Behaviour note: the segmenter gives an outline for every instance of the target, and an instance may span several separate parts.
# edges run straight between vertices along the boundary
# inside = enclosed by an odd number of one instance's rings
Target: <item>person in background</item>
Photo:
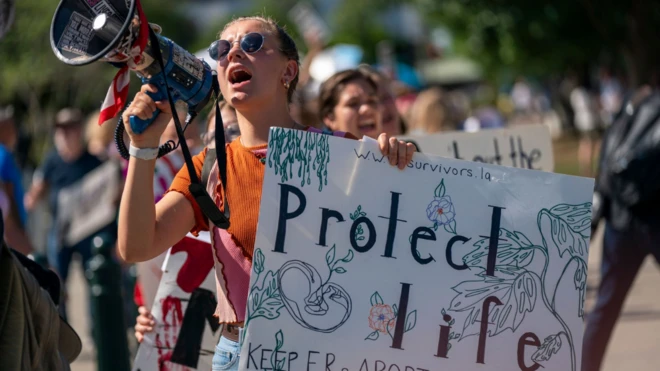
[[[66,108],[59,111],[55,117],[54,138],[55,149],[48,154],[40,169],[35,172],[33,183],[25,198],[25,205],[30,211],[44,196],[48,196],[48,202],[54,222],[48,237],[47,248],[49,264],[62,280],[62,288],[66,287],[70,264],[75,252],[79,255],[85,271],[92,257],[92,239],[96,232],[71,245],[65,242],[64,231],[61,227],[67,222],[61,214],[61,207],[67,208],[76,206],[60,204],[59,197],[61,192],[70,190],[74,187],[88,174],[102,165],[103,161],[89,152],[84,141],[84,116],[80,110],[72,108]],[[116,233],[116,227],[115,223],[111,223],[96,233],[107,232],[113,237]],[[66,318],[65,297],[61,306],[62,314]]]
[[[0,108],[0,188],[8,197],[7,213],[5,221],[5,238],[8,245],[25,255],[33,253],[33,247],[29,238],[26,233],[26,229],[28,218],[26,210],[24,206],[24,191],[21,173],[14,158],[13,153],[17,143],[17,130],[13,115],[13,107]]]
[[[105,123],[99,126],[98,122],[99,110],[90,115],[85,126],[85,140],[87,143],[87,148],[89,153],[102,159],[108,158],[110,155],[109,146],[114,143],[114,133],[116,126],[109,123]]]
[[[59,281],[55,273],[44,268],[38,263],[7,245],[2,238],[4,226],[0,218],[0,284],[0,338],[0,370],[59,371],[67,371],[71,369],[71,365],[81,352],[82,344],[79,336],[67,322],[58,315],[59,293]]]
[[[240,130],[235,109],[225,101],[223,99],[219,104],[226,142],[228,143],[240,136]],[[202,145],[210,148],[210,146],[215,144],[215,107],[212,107],[207,117],[206,123],[207,125],[205,133],[201,134]]]
[[[406,126],[396,106],[396,102],[391,80],[386,75],[374,68],[366,64],[361,64],[358,68],[358,70],[371,78],[378,85],[377,93],[380,101],[383,130],[386,133],[392,136],[398,136],[404,134],[406,131]]]
[[[639,87],[624,103],[626,113],[619,116],[606,131],[601,149],[595,187],[592,218],[592,234],[602,221],[604,229],[600,270],[600,280],[595,305],[587,316],[582,346],[582,371],[598,371],[602,369],[607,350],[627,297],[643,264],[647,258],[653,257],[656,263],[660,263],[660,195],[657,191],[660,187],[657,166],[660,162],[660,141],[655,133],[660,133],[660,80],[651,78],[649,84]],[[644,140],[634,140],[635,133],[646,132]],[[652,287],[648,295],[656,299]],[[618,159],[633,159],[624,164]]]
[[[340,131],[350,133],[358,138],[365,136],[376,139],[383,129],[381,105],[378,96],[378,86],[372,78],[356,69],[351,69],[338,72],[321,84],[318,100],[319,116],[326,127],[333,131]]]
[[[411,109],[410,126],[410,134],[415,135],[421,135],[446,131],[453,131],[457,130],[460,124],[452,119],[452,114],[447,95],[440,89],[434,87],[422,91],[417,97]]]

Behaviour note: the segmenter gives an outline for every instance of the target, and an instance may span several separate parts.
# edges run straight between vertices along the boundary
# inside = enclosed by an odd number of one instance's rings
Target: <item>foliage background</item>
[[[421,60],[437,57],[436,53],[430,52],[431,33],[437,26],[449,30],[452,38],[451,48],[442,52],[442,57],[456,55],[468,57],[477,62],[484,70],[486,80],[501,89],[521,75],[552,86],[563,76],[573,74],[588,85],[596,74],[599,66],[605,65],[627,76],[632,86],[649,81],[660,64],[660,2],[636,0],[628,2],[609,0],[542,0],[533,2],[521,0],[311,0],[328,24],[333,34],[329,44],[347,43],[360,45],[364,50],[364,62],[377,63],[377,44],[388,39],[395,47],[398,59],[412,65]],[[54,111],[73,104],[88,113],[98,110],[116,70],[107,64],[97,63],[82,67],[71,67],[59,61],[52,52],[49,39],[50,24],[58,2],[50,0],[21,0],[16,2],[16,16],[13,26],[0,42],[0,105],[13,104],[23,131],[34,138],[33,157],[38,160],[49,143],[50,126]],[[204,0],[142,0],[149,21],[160,24],[167,36],[192,52],[206,48],[226,22],[235,16],[260,13],[272,16],[287,27],[304,54],[307,50],[301,32],[290,20],[288,13],[298,0],[225,1],[241,8],[241,13],[220,15],[210,24],[200,27],[197,21],[187,16],[186,7],[191,3],[203,4]],[[402,37],[400,24],[394,24],[386,15],[401,11],[404,7],[412,7],[419,12],[423,34],[413,39]],[[137,78],[132,78],[132,95],[139,85]]]

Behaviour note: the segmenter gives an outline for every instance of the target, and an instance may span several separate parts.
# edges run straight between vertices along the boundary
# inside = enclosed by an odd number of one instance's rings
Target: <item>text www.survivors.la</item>
[[[490,181],[492,175],[481,167],[477,167],[477,169],[459,168],[448,166],[444,166],[440,164],[433,164],[423,161],[417,161],[413,160],[406,166],[409,168],[424,171],[436,172],[442,174],[467,177],[472,178],[478,178]],[[390,164],[389,163],[388,157],[381,154],[368,151],[364,154],[359,153],[354,149],[357,158],[378,163]]]

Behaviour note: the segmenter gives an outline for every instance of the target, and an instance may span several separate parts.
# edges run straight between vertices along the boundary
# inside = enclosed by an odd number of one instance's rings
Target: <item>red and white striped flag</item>
[[[141,7],[140,1],[136,0],[136,5],[140,21],[140,29],[138,38],[130,53],[129,60],[120,69],[115,76],[109,88],[105,99],[102,105],[98,121],[99,125],[115,117],[123,108],[128,96],[129,85],[130,81],[130,71],[129,67],[133,68],[138,65],[142,57],[142,53],[146,47],[149,36],[149,25]]]

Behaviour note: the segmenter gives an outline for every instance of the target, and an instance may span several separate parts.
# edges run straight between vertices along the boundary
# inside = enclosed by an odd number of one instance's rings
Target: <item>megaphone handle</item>
[[[157,108],[153,113],[152,117],[146,120],[141,120],[138,116],[132,115],[130,116],[129,120],[132,131],[137,134],[140,134],[145,131],[148,126],[152,123],[161,111]],[[155,101],[162,101],[167,99],[167,97],[162,91],[167,87],[158,85],[158,92],[154,93],[150,92],[145,93],[148,95]]]

